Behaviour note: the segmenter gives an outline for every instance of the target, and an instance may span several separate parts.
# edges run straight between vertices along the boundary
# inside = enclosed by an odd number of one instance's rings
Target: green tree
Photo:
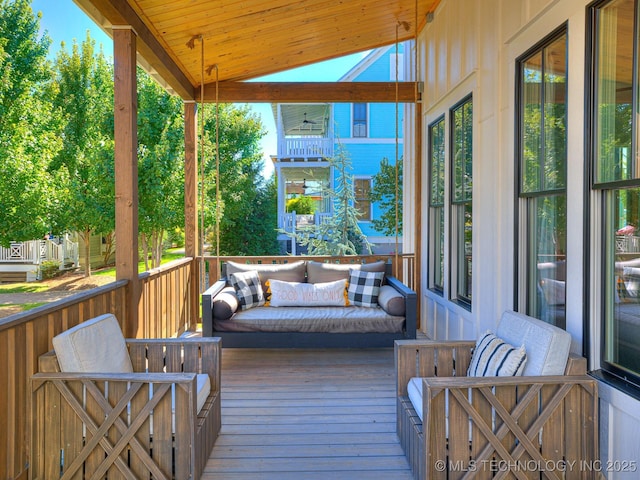
[[[94,51],[95,41],[88,35],[80,46],[75,41],[69,54],[63,44],[55,62],[55,90],[54,105],[63,119],[62,148],[52,163],[52,169],[58,181],[58,188],[64,199],[57,212],[61,230],[77,231],[84,244],[85,275],[90,276],[90,239],[92,235],[112,232],[115,226],[113,148],[113,69],[101,51],[96,55]]]
[[[216,252],[215,214],[218,208],[219,222],[219,250],[221,255],[270,255],[278,252],[277,237],[277,223],[276,190],[273,181],[268,182],[262,177],[263,159],[259,141],[266,133],[260,118],[245,105],[221,104],[217,116],[214,106],[206,106],[205,117],[206,205],[206,223],[211,226],[210,242],[212,253]],[[217,117],[219,120],[219,179],[216,178],[215,130]],[[219,195],[220,201],[216,202],[216,181],[219,181]]]
[[[184,224],[184,170],[183,166],[184,150],[184,118],[182,114],[182,103],[179,98],[170,95],[142,70],[138,68],[138,169],[139,201],[139,228],[146,268],[148,269],[149,250],[151,251],[152,267],[158,267],[161,263],[164,233]]]
[[[345,148],[339,144],[334,157],[326,159],[336,172],[336,183],[334,189],[322,189],[322,195],[330,198],[333,204],[333,215],[318,225],[312,225],[300,228],[297,233],[286,233],[302,246],[307,248],[309,255],[327,255],[334,256],[357,255],[366,252],[371,254],[371,245],[363,234],[358,223],[359,211],[354,207],[355,199],[351,160]]]
[[[312,197],[304,196],[300,196],[290,199],[286,203],[286,212],[296,212],[296,214],[305,215],[312,214],[315,212],[316,206],[315,202]]]
[[[49,82],[51,76],[50,65],[46,58],[50,42],[47,35],[39,36],[39,17],[34,14],[28,0],[0,0],[0,192],[0,244],[7,246],[11,240],[23,241],[42,237],[50,228],[49,214],[51,205],[55,204],[55,191],[47,171],[50,161],[60,147],[57,131],[57,117],[51,112]]]
[[[371,189],[369,197],[370,201],[378,204],[381,214],[379,218],[371,219],[374,229],[388,236],[396,235],[396,211],[397,215],[398,236],[402,234],[402,199],[403,163],[401,157],[398,161],[397,168],[397,184],[396,181],[396,166],[390,164],[388,158],[383,158],[380,163],[380,171],[372,177],[373,185]],[[397,199],[397,211],[396,208],[396,197]]]

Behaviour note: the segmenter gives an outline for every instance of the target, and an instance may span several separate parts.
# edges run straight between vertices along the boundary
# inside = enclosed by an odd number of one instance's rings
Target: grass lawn
[[[25,293],[36,293],[45,292],[53,288],[52,285],[56,283],[55,277],[51,283],[46,281],[4,284],[0,284],[0,294]],[[183,251],[179,249],[171,249],[163,252],[162,264],[185,257]],[[111,277],[116,277],[115,267],[110,267],[92,271],[92,276]],[[144,262],[139,262],[139,272],[143,272],[145,268]],[[29,308],[34,308],[40,305],[34,304]]]
[[[25,293],[38,293],[46,291],[50,288],[47,284],[43,284],[36,282],[29,282],[27,283],[20,283],[0,284],[0,294]]]
[[[162,258],[161,264],[165,264],[174,260],[183,258],[185,253],[180,249],[171,249],[164,252]],[[92,271],[92,275],[103,276],[116,276],[115,267],[111,267],[98,270]],[[138,265],[138,269],[139,273],[146,271],[144,261],[140,261]]]

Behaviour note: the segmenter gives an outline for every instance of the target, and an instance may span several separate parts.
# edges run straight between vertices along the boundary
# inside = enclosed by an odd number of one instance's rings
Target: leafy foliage
[[[111,242],[115,225],[115,187],[113,121],[113,68],[88,34],[81,44],[74,42],[69,52],[63,44],[53,64],[46,60],[50,41],[46,35],[38,37],[39,20],[31,9],[29,0],[0,0],[0,160],[0,212],[0,244],[8,245],[10,241],[40,238],[46,233],[78,232],[85,243],[85,265],[90,265],[89,239],[95,234],[101,234]],[[220,105],[219,121],[220,178],[216,179],[215,156],[216,111],[210,106],[206,106],[204,144],[206,204],[204,213],[208,225],[215,225],[216,213],[220,219],[220,252],[229,255],[264,255],[278,253],[276,194],[275,181],[262,179],[262,153],[258,142],[266,132],[258,117],[251,113],[248,106]],[[167,94],[142,71],[138,71],[139,87],[138,131],[139,227],[143,248],[152,251],[153,266],[159,265],[163,237],[184,225],[184,119],[180,100]],[[216,180],[220,188],[220,199],[216,198]]]
[[[153,269],[161,264],[164,233],[184,224],[184,171],[182,159],[184,158],[184,124],[182,112],[182,104],[177,97],[172,97],[143,71],[138,68],[138,152],[139,226],[144,260],[148,263],[148,251],[151,251]]]
[[[59,141],[56,134],[56,116],[52,114],[49,101],[49,91],[50,65],[46,58],[50,40],[46,35],[39,37],[39,18],[34,15],[27,0],[0,0],[0,159],[0,189],[3,193],[0,197],[0,244],[7,246],[11,240],[21,241],[40,238],[48,231],[50,222],[48,215],[50,205],[55,203],[54,189],[47,171],[49,163],[59,148]]]
[[[80,46],[75,41],[69,54],[63,44],[55,61],[56,73],[54,82],[55,94],[52,102],[64,122],[62,129],[62,148],[54,159],[51,166],[58,182],[58,190],[64,200],[60,202],[57,217],[60,228],[78,232],[85,244],[85,274],[90,275],[90,237],[95,233],[109,233],[115,228],[114,195],[113,144],[113,70],[102,53],[94,54],[95,42],[87,32],[87,37]]]
[[[402,200],[403,163],[402,159],[398,159],[397,170],[397,184],[396,181],[396,166],[390,164],[388,158],[383,158],[380,163],[380,169],[378,173],[373,176],[373,184],[369,197],[371,201],[377,203],[380,209],[381,213],[380,217],[372,219],[372,224],[374,229],[388,236],[396,235],[396,211],[397,213],[397,231],[398,235],[402,235],[402,209],[403,205]],[[396,208],[396,197],[397,199],[397,211]]]
[[[338,144],[335,156],[327,160],[336,173],[336,183],[334,189],[323,189],[322,195],[330,198],[333,205],[333,214],[318,225],[311,225],[301,228],[295,233],[286,233],[302,246],[307,248],[309,255],[326,255],[335,256],[356,255],[364,253],[371,253],[371,245],[363,234],[358,223],[359,211],[354,207],[355,199],[351,160],[347,151],[342,145]]]
[[[314,214],[316,207],[316,203],[311,197],[305,196],[300,196],[290,199],[286,203],[286,212],[295,212],[300,215],[305,215]]]
[[[277,223],[276,190],[273,181],[267,183],[261,174],[263,160],[259,142],[266,133],[260,119],[245,105],[219,104],[217,116],[214,106],[208,106],[205,111],[206,209],[205,215],[207,224],[213,230],[209,236],[212,252],[216,253],[216,226],[215,215],[219,214],[219,247],[220,255],[272,255],[278,253],[277,236]],[[216,177],[215,128],[219,117],[219,180]],[[219,181],[219,193],[220,201],[216,201],[216,181]]]

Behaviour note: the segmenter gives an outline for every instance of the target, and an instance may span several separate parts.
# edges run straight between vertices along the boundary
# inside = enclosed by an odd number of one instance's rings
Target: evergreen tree
[[[296,233],[286,233],[295,241],[307,249],[309,255],[326,255],[335,256],[356,255],[366,253],[371,254],[371,245],[360,229],[358,222],[359,213],[355,206],[355,195],[353,185],[352,164],[348,153],[342,145],[338,144],[335,156],[327,160],[336,173],[336,183],[333,189],[322,189],[322,195],[330,198],[333,205],[333,215],[317,225],[311,225],[300,228]]]

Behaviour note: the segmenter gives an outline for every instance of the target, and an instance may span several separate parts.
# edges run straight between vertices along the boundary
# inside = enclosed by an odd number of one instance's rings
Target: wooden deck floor
[[[203,480],[234,479],[268,480],[383,479],[404,480],[413,477],[396,435],[395,400],[395,381],[393,349],[313,350],[224,349],[222,373],[222,430],[202,476]]]

